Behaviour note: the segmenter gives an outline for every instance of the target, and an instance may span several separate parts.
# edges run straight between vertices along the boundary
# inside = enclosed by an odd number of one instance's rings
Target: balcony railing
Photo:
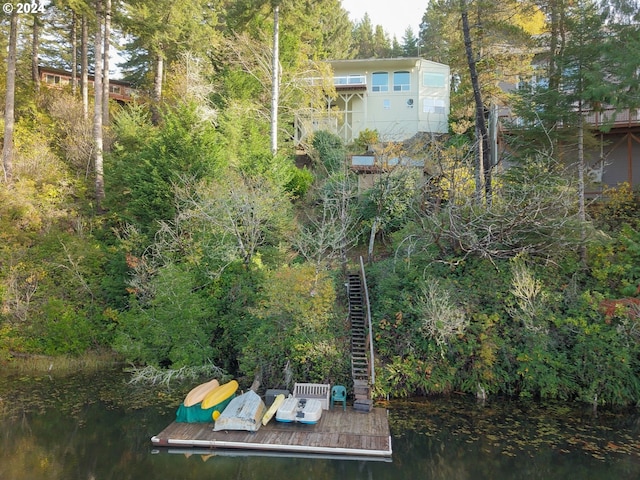
[[[590,126],[599,127],[606,125],[615,127],[634,126],[640,125],[640,111],[637,109],[629,109],[616,112],[615,109],[605,109],[601,111],[590,112],[585,115],[585,120]]]
[[[599,128],[605,126],[616,128],[636,126],[640,126],[640,109],[629,109],[618,111],[613,108],[606,108],[598,111],[588,111],[584,112],[584,119],[587,125],[593,128]],[[525,126],[525,122],[520,118],[513,116],[508,108],[503,107],[499,109],[498,114],[499,119],[508,121],[514,125],[520,127]],[[557,124],[562,127],[562,120]]]
[[[335,87],[342,86],[362,86],[366,87],[367,84],[366,79],[366,75],[350,75],[348,76],[338,76],[334,77],[333,82]]]
[[[367,84],[366,79],[366,75],[350,75],[346,76],[333,76],[333,84],[336,88],[345,87],[366,87]],[[307,79],[308,83],[313,86],[322,86],[325,82],[323,78],[317,77]]]

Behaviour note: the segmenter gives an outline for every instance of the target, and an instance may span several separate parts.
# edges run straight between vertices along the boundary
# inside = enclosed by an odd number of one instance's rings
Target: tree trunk
[[[466,0],[460,0],[460,4],[465,48],[469,68],[471,84],[473,89],[475,105],[475,114],[477,137],[477,170],[481,173],[481,177],[483,182],[485,201],[488,206],[491,201],[491,197],[492,189],[490,155],[484,105],[482,100],[475,60],[473,53]],[[478,191],[482,189],[477,186]]]
[[[32,80],[34,84],[36,92],[39,92],[40,88],[39,61],[39,41],[40,23],[38,15],[34,13],[33,17],[32,40],[32,54],[31,58],[32,62]]]
[[[272,87],[271,110],[271,150],[274,155],[277,153],[278,145],[278,115],[279,93],[279,9],[279,5],[274,5],[274,21],[273,44],[272,67]]]
[[[154,82],[153,98],[152,113],[152,123],[156,125],[160,122],[160,114],[159,109],[160,103],[162,96],[162,87],[164,71],[164,60],[162,54],[158,53],[156,57],[156,66]]]
[[[3,160],[4,178],[6,183],[12,183],[13,170],[14,124],[15,120],[14,116],[15,96],[16,61],[17,41],[18,15],[14,9],[10,21],[10,28],[9,45],[7,63],[5,109],[4,122]]]
[[[582,264],[586,267],[587,258],[586,247],[586,219],[585,196],[585,181],[584,176],[585,172],[584,149],[584,117],[582,101],[579,101],[578,110],[578,192],[579,208],[578,212],[580,223],[580,247],[579,251]]]
[[[94,145],[95,191],[97,211],[101,211],[102,202],[105,196],[103,170],[103,148],[102,125],[102,49],[103,45],[101,0],[96,0],[96,5],[97,27],[94,42],[95,57],[94,80],[94,118],[93,123]]]
[[[89,40],[87,19],[86,14],[83,14],[81,21],[81,81],[82,100],[83,108],[83,114],[85,121],[89,119],[88,72],[88,44]]]
[[[72,95],[75,97],[77,90],[78,85],[77,70],[77,15],[75,11],[73,11],[72,14],[71,39],[70,37],[72,51],[71,56],[71,77]]]
[[[109,73],[109,60],[110,45],[111,23],[111,0],[104,0],[105,2],[104,6],[105,10],[104,14],[105,16],[104,41],[104,48],[103,87],[103,93],[102,98],[103,104],[102,108],[103,126],[107,126],[109,123],[109,94],[110,90]]]
[[[377,232],[379,221],[378,217],[376,217],[373,221],[371,228],[370,235],[368,250],[368,257],[367,259],[368,263],[371,263],[373,259],[373,253],[375,241],[375,237]]]

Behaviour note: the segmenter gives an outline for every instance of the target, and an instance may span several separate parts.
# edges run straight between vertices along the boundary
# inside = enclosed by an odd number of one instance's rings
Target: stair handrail
[[[368,338],[370,358],[370,380],[371,386],[375,384],[374,352],[373,339],[373,332],[371,320],[371,313],[369,297],[367,284],[363,258],[364,257],[360,256],[360,266],[362,282],[364,290],[365,295],[364,295],[366,307],[366,314],[368,326]]]

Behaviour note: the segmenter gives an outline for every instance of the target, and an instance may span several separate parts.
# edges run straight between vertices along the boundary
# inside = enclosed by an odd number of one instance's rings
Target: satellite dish
[[[406,101],[408,107],[413,107],[414,103],[414,100],[412,99],[408,99],[407,102]]]

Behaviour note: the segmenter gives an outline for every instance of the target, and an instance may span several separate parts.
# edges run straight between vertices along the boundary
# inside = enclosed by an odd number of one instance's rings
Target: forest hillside
[[[621,112],[640,108],[638,83],[640,30],[636,2],[444,1],[426,1],[421,30],[394,41],[367,18],[353,24],[338,0],[62,1],[39,3],[36,13],[14,4],[0,17],[2,70],[0,84],[5,100],[2,119],[3,173],[0,183],[0,363],[31,355],[59,356],[111,350],[128,363],[171,370],[211,365],[249,384],[254,378],[271,387],[298,381],[350,384],[350,366],[344,278],[364,257],[372,305],[377,397],[462,393],[584,401],[596,405],[636,405],[640,399],[640,196],[633,184],[608,185],[597,197],[588,193],[584,155],[611,126],[596,130],[583,119],[606,104]],[[295,144],[295,116],[323,104],[333,93],[327,59],[419,56],[451,66],[450,132],[395,144],[380,142],[376,131],[366,131],[348,145],[332,132],[318,131],[304,144]],[[347,159],[372,151],[385,158],[407,155],[425,166],[381,169],[371,186],[363,190]],[[517,117],[500,139],[502,155],[491,151],[487,111],[498,105]],[[116,60],[120,79],[132,88],[132,99],[122,102],[108,99]],[[41,66],[69,72],[70,81],[40,76]],[[314,87],[308,78],[325,78],[325,90]]]

